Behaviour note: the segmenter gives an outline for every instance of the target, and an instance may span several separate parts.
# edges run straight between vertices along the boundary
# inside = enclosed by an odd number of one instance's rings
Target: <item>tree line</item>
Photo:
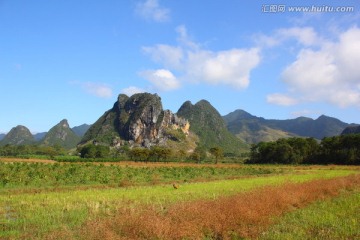
[[[100,145],[89,144],[84,146],[83,146],[78,149],[80,157],[89,159],[102,158],[128,159],[133,161],[152,162],[182,161],[184,160],[193,161],[199,163],[208,158],[207,152],[213,157],[216,163],[223,158],[223,152],[222,148],[218,147],[213,147],[208,150],[202,147],[197,147],[193,152],[189,153],[183,150],[176,150],[163,146],[154,146],[150,148],[137,147],[131,148],[128,146],[124,146],[120,148],[114,148],[110,149],[108,146]]]
[[[82,146],[78,146],[78,148],[70,153],[60,146],[24,145],[9,145],[0,146],[0,156],[9,157],[32,158],[48,158],[60,161],[80,161],[84,162],[89,161],[116,161],[127,160],[149,162],[187,161],[199,163],[205,161],[214,161],[216,164],[224,156],[222,148],[218,147],[213,147],[209,149],[205,149],[204,147],[197,147],[193,152],[187,152],[181,149],[179,150],[172,149],[164,146],[155,146],[148,148],[123,146],[120,148],[112,148],[99,144],[89,144]]]
[[[49,146],[35,145],[37,144],[31,145],[14,145],[6,144],[8,145],[0,146],[0,156],[6,156],[17,157],[26,156],[37,155],[50,156],[48,157],[52,158],[55,156],[63,155],[66,154],[66,150],[62,147],[59,145]]]
[[[335,164],[358,165],[360,164],[360,134],[348,134],[350,135],[345,135],[323,138],[320,142],[312,138],[296,138],[298,137],[283,139],[278,139],[277,141],[269,142],[259,142],[261,143],[251,145],[250,157],[246,163],[260,163],[283,164]]]

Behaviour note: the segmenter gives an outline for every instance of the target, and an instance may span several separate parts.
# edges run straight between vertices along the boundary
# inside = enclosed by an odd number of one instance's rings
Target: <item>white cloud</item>
[[[297,60],[290,65],[286,67],[282,74],[282,79],[292,87],[298,90],[305,91],[319,89],[330,85],[335,83],[338,73],[337,67],[334,63],[334,57],[332,53],[328,51],[315,51],[308,49],[304,49],[300,51],[297,57]]]
[[[134,86],[130,86],[130,87],[122,89],[121,92],[127,95],[128,96],[132,96],[133,94],[146,92],[145,90]]]
[[[296,39],[300,43],[306,46],[309,46],[318,44],[320,40],[317,34],[312,27],[295,27],[291,28],[279,29],[276,34],[284,41],[284,40],[292,38]]]
[[[155,61],[170,69],[181,73],[182,76],[178,79],[187,79],[188,81],[201,82],[217,85],[218,84],[222,84],[229,85],[238,89],[244,89],[249,85],[250,79],[250,73],[260,62],[260,52],[258,48],[242,49],[237,48],[223,51],[212,51],[201,48],[199,44],[195,43],[189,39],[185,26],[179,26],[176,30],[179,35],[178,40],[179,44],[178,46],[174,46],[159,44],[152,47],[144,47],[143,50],[147,54]]]
[[[360,59],[360,28],[354,27],[340,35],[340,40],[338,45],[337,43],[336,53],[335,51],[336,59],[336,63],[338,66],[341,73],[344,78],[351,82],[356,82],[360,83],[360,71],[359,67]]]
[[[158,44],[154,47],[143,47],[142,49],[144,53],[150,55],[153,61],[164,64],[166,67],[179,68],[180,68],[181,64],[181,62],[184,56],[183,49],[179,47],[175,46],[176,47],[162,44]]]
[[[238,89],[243,89],[248,87],[250,80],[250,71],[258,65],[260,61],[260,57],[258,49],[252,48],[254,49],[233,49],[225,51],[214,52],[202,50],[190,53],[187,60],[187,64],[185,71],[188,76],[198,81],[213,84],[224,84],[232,86]]]
[[[323,41],[312,27],[293,27],[291,28],[283,28],[275,30],[271,35],[259,34],[254,35],[254,39],[258,46],[263,47],[272,47],[280,45],[287,41],[295,39],[299,44],[306,46],[313,46],[321,44]]]
[[[286,67],[282,73],[282,80],[288,85],[291,92],[301,95],[303,101],[322,101],[331,103],[340,107],[355,106],[360,106],[360,69],[358,64],[360,61],[360,28],[354,27],[340,34],[338,41],[334,42],[327,42],[322,45],[320,49],[314,50],[307,48],[301,50],[297,56],[297,58],[293,63]]]
[[[157,89],[164,91],[169,91],[177,89],[180,87],[180,83],[173,74],[169,70],[163,69],[159,69],[157,70],[149,70],[141,72],[140,75],[152,83],[155,87]]]
[[[299,102],[296,99],[283,94],[277,93],[268,95],[266,99],[268,103],[285,106],[289,106],[297,104]]]
[[[102,83],[86,82],[75,81],[77,80],[73,81],[70,81],[69,84],[77,86],[79,86],[81,89],[89,94],[102,98],[108,98],[112,97],[112,88],[106,84]]]
[[[112,97],[112,89],[108,86],[104,84],[93,83],[91,82],[81,83],[82,88],[88,93],[101,98],[108,98]]]
[[[142,2],[139,2],[136,6],[135,12],[140,16],[146,19],[151,20],[158,22],[164,22],[169,20],[170,18],[170,10],[166,8],[160,6],[159,1],[157,0],[146,0]]]

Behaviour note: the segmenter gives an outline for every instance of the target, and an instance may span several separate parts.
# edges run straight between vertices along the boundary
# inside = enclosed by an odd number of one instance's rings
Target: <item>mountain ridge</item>
[[[12,128],[4,137],[0,142],[0,145],[4,145],[8,144],[15,145],[24,145],[31,144],[35,143],[35,140],[33,136],[28,128],[22,125],[16,125],[18,126]]]
[[[75,134],[70,127],[68,122],[65,118],[49,130],[44,137],[40,142],[41,145],[45,145],[50,146],[58,145],[65,148],[66,149],[70,149],[76,147],[76,146],[80,141],[80,137]]]
[[[360,132],[360,125],[352,124],[351,125],[347,127],[342,131],[341,135],[354,134],[359,134]]]
[[[190,123],[190,130],[197,134],[200,140],[199,145],[206,148],[217,147],[222,147],[225,153],[240,153],[248,149],[248,145],[243,142],[227,130],[226,125],[224,120],[218,111],[206,100],[201,100],[194,104],[189,101],[184,102],[176,114],[187,119]]]
[[[338,119],[324,115],[322,115],[315,119],[307,117],[299,117],[292,119],[279,120],[277,119],[266,119],[261,117],[257,117],[243,110],[239,109],[224,116],[223,117],[226,122],[229,131],[250,143],[257,143],[261,141],[272,141],[282,137],[292,137],[296,136],[303,137],[312,137],[320,140],[325,137],[340,135],[343,130],[351,124],[343,122]],[[252,140],[243,136],[247,134],[252,136]],[[264,134],[261,135],[261,130]]]
[[[297,137],[312,137],[318,139],[329,136],[340,135],[348,127],[356,126],[359,124],[348,124],[336,118],[322,115],[315,119],[307,117],[299,117],[292,119],[267,119],[253,115],[240,108],[222,117],[209,101],[203,99],[194,104],[189,101],[185,101],[176,113],[163,109],[161,99],[157,94],[141,93],[129,97],[121,93],[112,108],[107,111],[92,125],[84,124],[71,128],[69,127],[66,118],[66,127],[71,131],[70,135],[78,139],[82,136],[82,143],[92,140],[103,141],[111,145],[120,145],[127,141],[140,146],[149,146],[163,143],[163,138],[170,139],[176,139],[175,135],[179,134],[171,128],[194,131],[195,136],[191,139],[198,139],[200,145],[209,147],[220,144],[233,151],[237,151],[236,147],[229,147],[231,142],[237,143],[237,148],[245,149],[247,144],[256,143],[263,141],[273,141],[280,138]],[[8,142],[12,144],[54,144],[45,139],[47,132],[28,135],[30,131],[24,131],[24,137],[15,136],[13,141],[6,140],[8,134],[0,134],[0,144],[4,145]],[[71,147],[77,146],[73,140]]]

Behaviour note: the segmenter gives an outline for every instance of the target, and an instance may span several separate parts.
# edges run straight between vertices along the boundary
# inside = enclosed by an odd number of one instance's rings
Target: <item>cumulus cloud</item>
[[[283,94],[277,93],[268,95],[266,99],[268,103],[285,106],[289,106],[297,104],[299,102],[296,99]]]
[[[150,56],[151,56],[152,60],[159,63],[164,64],[165,67],[176,68],[180,68],[182,63],[181,62],[184,56],[184,53],[182,48],[177,46],[171,46],[162,44],[158,44],[153,47],[143,47],[142,49],[144,53]]]
[[[158,0],[146,0],[141,2],[140,2],[136,5],[135,12],[140,16],[146,19],[151,20],[158,22],[164,22],[169,20],[170,18],[170,10],[161,6],[160,5]]]
[[[127,95],[128,96],[132,96],[133,94],[146,92],[145,90],[134,86],[130,86],[130,87],[122,89],[121,92]]]
[[[259,48],[253,48],[241,49],[237,48],[221,51],[211,51],[203,48],[198,44],[189,39],[185,26],[179,26],[176,30],[179,34],[177,46],[173,46],[161,44],[150,47],[144,47],[143,50],[147,54],[156,62],[171,70],[175,70],[181,74],[180,78],[195,82],[202,82],[215,85],[220,84],[229,85],[238,89],[243,89],[249,86],[250,78],[250,72],[259,64],[261,59]]]
[[[341,32],[336,40],[331,39],[327,39],[319,35],[313,28],[307,27],[298,27],[275,30],[272,36],[262,35],[257,35],[258,45],[262,47],[274,47],[279,45],[290,39],[295,39],[298,43],[298,52],[295,60],[283,69],[280,78],[288,87],[288,93],[284,94],[277,94],[269,95],[267,99],[269,103],[284,105],[289,102],[283,96],[293,95],[297,97],[298,101],[292,103],[307,102],[327,102],[341,107],[356,106],[360,106],[360,68],[357,66],[360,61],[360,29],[356,26]]]
[[[102,83],[86,82],[74,81],[70,81],[69,84],[77,86],[79,86],[81,89],[89,94],[93,95],[97,97],[104,98],[108,98],[112,97],[112,88],[106,84]]]
[[[271,35],[259,34],[254,35],[254,39],[258,46],[263,47],[274,47],[279,45],[285,42],[290,40],[294,40],[301,44],[305,46],[310,46],[319,45],[323,41],[312,27],[294,27],[290,28],[283,28],[275,30]]]
[[[180,83],[173,74],[169,70],[163,69],[159,69],[157,70],[149,70],[141,72],[140,75],[152,83],[155,87],[157,89],[164,91],[169,91],[177,89],[180,87]]]
[[[81,84],[83,89],[90,94],[102,98],[108,98],[112,97],[112,89],[108,86],[105,84],[101,84],[89,82],[87,82]]]
[[[360,106],[360,68],[357,66],[360,61],[360,28],[354,27],[342,33],[337,41],[331,42],[328,41],[317,50],[306,48],[302,49],[297,56],[296,60],[284,69],[281,78],[289,87],[290,91],[295,92],[301,95],[304,101],[324,101],[341,107],[345,107],[353,105]]]

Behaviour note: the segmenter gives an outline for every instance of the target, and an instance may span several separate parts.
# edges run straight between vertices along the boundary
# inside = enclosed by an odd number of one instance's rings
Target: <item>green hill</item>
[[[286,138],[296,136],[296,134],[289,133],[280,129],[273,128],[266,125],[266,119],[259,117],[254,116],[242,110],[237,110],[223,117],[227,125],[228,130],[242,140],[248,143],[256,143],[264,141],[274,141],[280,138]]]
[[[294,119],[280,120],[270,120],[254,116],[242,110],[237,110],[223,117],[230,132],[231,132],[248,143],[257,143],[263,141],[273,141],[281,138],[285,138],[297,136],[306,137],[312,137],[317,139],[321,139],[325,137],[340,135],[345,127],[350,125],[337,119],[323,115],[316,119],[313,119],[305,117],[299,117]]]
[[[315,120],[313,119],[304,117],[300,117],[295,119],[283,120],[267,120],[266,125],[273,128],[278,129],[301,136],[306,137],[312,137],[317,139],[321,139],[325,137],[328,137],[340,135],[341,133],[349,124],[343,122],[335,118],[330,117],[322,115]]]
[[[81,124],[83,125],[73,127],[72,130],[77,136],[81,137],[85,136],[84,135],[90,127],[92,125],[85,124]]]
[[[66,149],[70,149],[76,147],[80,140],[80,137],[75,134],[69,126],[68,121],[65,119],[53,127],[46,133],[45,137],[41,140],[41,144],[44,145],[51,146],[58,145],[65,148]]]
[[[360,125],[352,125],[347,127],[342,131],[341,135],[354,134],[359,134],[360,132]]]
[[[0,141],[0,145],[8,145],[6,144],[15,145],[24,145],[31,144],[35,143],[35,140],[29,129],[24,126],[20,125],[18,125],[10,130],[10,132],[4,136],[4,138]]]
[[[238,154],[248,149],[248,145],[236,137],[231,133],[227,130],[226,125],[223,119],[219,113],[209,102],[205,100],[201,100],[194,105],[189,101],[185,102],[180,108],[177,113],[177,115],[186,119],[190,122],[190,131],[194,132],[199,138],[199,145],[207,149],[214,147],[220,147],[224,149],[224,153],[236,153]]]

